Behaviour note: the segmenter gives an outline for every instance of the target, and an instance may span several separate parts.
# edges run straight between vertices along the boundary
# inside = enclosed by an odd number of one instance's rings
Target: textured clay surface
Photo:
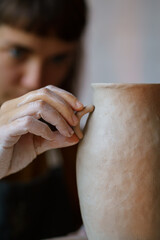
[[[133,85],[113,84],[94,84],[94,101],[95,109],[87,124],[85,131],[85,135],[79,146],[77,158],[77,175],[78,189],[83,220],[89,240],[160,240],[160,84],[137,84]]]

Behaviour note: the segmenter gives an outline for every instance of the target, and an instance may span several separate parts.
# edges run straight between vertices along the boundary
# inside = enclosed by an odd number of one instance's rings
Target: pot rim
[[[160,86],[160,83],[91,83],[91,85],[93,88],[104,87],[108,88],[112,87],[117,88],[121,88],[136,87],[143,87],[156,86]]]

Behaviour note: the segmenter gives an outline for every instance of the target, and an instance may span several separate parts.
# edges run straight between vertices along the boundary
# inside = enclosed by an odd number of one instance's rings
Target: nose
[[[33,60],[26,64],[23,70],[22,76],[21,79],[21,86],[27,90],[29,91],[37,89],[41,87],[42,76],[43,68],[43,64],[42,62],[37,60]]]

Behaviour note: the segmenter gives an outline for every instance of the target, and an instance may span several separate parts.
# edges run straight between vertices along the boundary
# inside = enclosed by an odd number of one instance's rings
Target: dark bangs
[[[61,39],[65,41],[74,41],[79,39],[83,31],[84,27],[86,23],[86,6],[84,0],[0,0],[0,24],[6,24],[40,36],[54,35]]]

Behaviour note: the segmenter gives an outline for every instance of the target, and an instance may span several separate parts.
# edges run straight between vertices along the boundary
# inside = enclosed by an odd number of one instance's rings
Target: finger
[[[89,105],[83,108],[85,109],[81,110],[83,111],[77,112],[77,116],[79,119],[80,120],[81,120],[82,116],[86,114],[86,113],[90,113],[93,112],[93,111],[95,107],[93,105]],[[74,131],[79,138],[80,139],[84,138],[83,137],[83,134],[80,127],[80,121],[79,123],[77,126],[73,127]]]
[[[78,137],[75,134],[71,137],[70,138],[62,136],[57,130],[55,133],[54,131],[54,140],[48,141],[44,139],[40,138],[36,136],[34,136],[34,144],[36,149],[36,153],[39,154],[40,154],[48,150],[58,148],[66,147],[74,145],[78,143],[79,141]]]
[[[73,110],[71,105],[61,96],[60,96],[46,87],[29,93],[19,99],[19,102],[17,106],[19,107],[27,103],[39,100],[41,100],[47,103],[57,110],[70,125],[74,126],[78,124],[79,120],[76,116]]]
[[[68,104],[72,106],[72,107],[75,111],[79,111],[83,109],[84,107],[84,105],[72,94],[64,90],[59,88],[52,85],[48,85],[46,88],[50,89],[52,91],[63,98],[64,98],[64,99]]]
[[[31,116],[37,119],[43,118],[45,121],[51,124],[56,127],[59,132],[63,135],[69,137],[74,133],[73,129],[72,129],[61,115],[59,112],[48,104],[41,100],[37,100],[39,101],[32,102],[22,106],[12,111],[7,113],[3,116],[2,115],[0,122],[2,123],[0,124],[5,124],[7,118],[9,122],[10,122],[23,117],[27,116]]]
[[[52,85],[49,85],[45,87],[34,91],[32,91],[20,97],[7,101],[6,102],[2,104],[1,108],[4,112],[9,110],[12,109],[16,108],[19,104],[25,104],[26,102],[30,102],[34,99],[33,97],[34,95],[36,99],[40,99],[36,96],[38,95],[42,96],[42,92],[44,92],[44,96],[45,94],[46,89],[47,89],[51,90],[54,94],[55,93],[64,99],[75,111],[79,111],[83,109],[84,106],[83,105],[74,95],[64,90],[59,88]]]
[[[50,129],[47,125],[43,123],[32,117],[28,116],[26,117],[24,117],[17,119],[11,123],[1,127],[1,135],[0,142],[4,144],[2,145],[5,147],[11,147],[18,141],[21,136],[26,134],[29,133],[39,136],[47,140],[53,140],[54,136],[53,132]]]

